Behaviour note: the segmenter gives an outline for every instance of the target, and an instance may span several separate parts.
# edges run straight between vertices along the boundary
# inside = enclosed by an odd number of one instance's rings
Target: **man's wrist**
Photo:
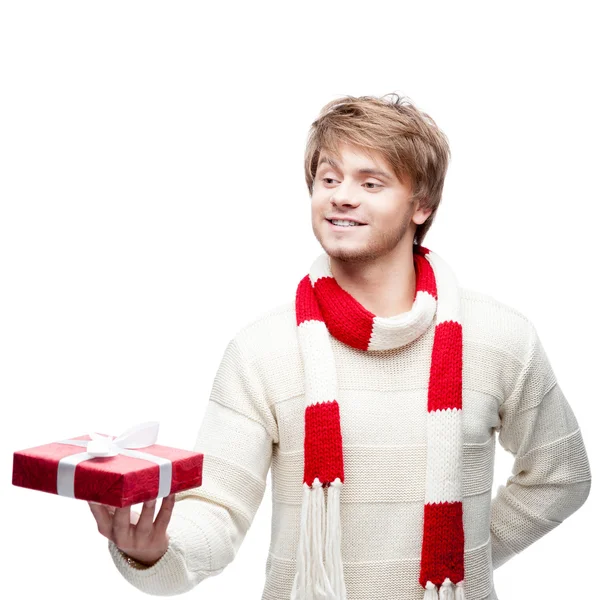
[[[142,570],[149,568],[158,562],[158,561],[149,565],[138,561],[125,553],[121,549],[117,548],[121,555],[131,567]]]

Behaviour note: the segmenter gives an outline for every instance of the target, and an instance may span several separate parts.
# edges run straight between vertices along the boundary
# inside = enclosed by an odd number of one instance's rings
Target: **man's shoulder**
[[[257,314],[240,329],[238,333],[248,333],[254,330],[269,329],[289,326],[289,321],[295,319],[295,302],[290,300],[265,309]]]
[[[533,326],[530,318],[521,310],[511,303],[503,301],[490,294],[470,288],[461,287],[461,306],[465,339],[488,345],[508,353],[521,360],[526,356]]]
[[[237,343],[241,345],[250,360],[273,354],[281,354],[292,351],[297,347],[297,340],[295,308],[295,300],[290,300],[265,309],[257,314],[237,331],[234,337]]]
[[[494,311],[506,318],[510,318],[525,322],[529,321],[528,316],[514,305],[507,302],[503,301],[492,295],[472,288],[460,286],[461,298],[467,306],[473,310]]]

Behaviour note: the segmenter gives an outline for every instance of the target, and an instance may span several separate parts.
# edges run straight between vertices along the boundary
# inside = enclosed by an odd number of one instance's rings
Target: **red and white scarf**
[[[378,317],[366,309],[353,297],[339,286],[332,274],[328,255],[324,252],[314,262],[309,272],[298,284],[295,304],[298,336],[305,372],[305,398],[304,473],[300,539],[297,554],[297,569],[290,600],[347,600],[341,553],[340,500],[344,474],[342,435],[337,390],[337,380],[330,335],[355,348],[367,351],[392,349],[411,342],[426,331],[436,315],[427,400],[427,450],[423,532],[419,583],[424,589],[424,600],[464,600],[464,545],[462,487],[463,434],[462,427],[462,374],[463,344],[459,289],[452,271],[439,256],[423,246],[413,245],[413,255],[416,278],[416,288],[411,311],[391,317]],[[324,487],[328,488],[326,507]]]

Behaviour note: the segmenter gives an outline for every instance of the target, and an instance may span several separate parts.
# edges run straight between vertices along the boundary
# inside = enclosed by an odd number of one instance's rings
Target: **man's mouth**
[[[326,219],[334,229],[340,230],[345,229],[355,228],[365,226],[366,224],[359,223],[350,221],[336,220],[332,220]]]

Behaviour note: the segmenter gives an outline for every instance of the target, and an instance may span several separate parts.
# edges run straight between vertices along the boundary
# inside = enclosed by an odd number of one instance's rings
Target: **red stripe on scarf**
[[[437,300],[438,300],[435,276],[430,262],[422,255],[418,253],[413,253],[413,262],[415,269],[416,282],[415,293],[413,299],[413,303],[416,298],[417,292],[422,291],[427,292]]]
[[[308,275],[306,275],[300,282],[297,288],[296,295],[296,317],[297,325],[299,325],[303,322],[311,320],[323,321],[323,319],[317,300],[312,289],[312,284]]]
[[[315,283],[315,291],[319,298],[319,305],[322,311],[328,329],[332,335],[347,345],[367,351],[373,325],[374,314],[366,309],[346,291],[342,289],[333,277],[320,277]]]
[[[339,477],[344,484],[344,475],[339,406],[336,399],[307,406],[305,410],[305,421],[304,454],[305,461],[304,482],[311,486],[317,476],[321,483],[329,484]]]
[[[431,360],[428,399],[428,411],[448,409],[462,409],[462,370],[463,366],[462,345],[462,325],[454,321],[444,321],[436,325]]]
[[[421,560],[420,583],[425,588],[427,581],[431,581],[439,587],[448,576],[454,584],[464,579],[464,543],[463,520],[463,506],[461,501],[430,504],[424,504],[424,528]]]

